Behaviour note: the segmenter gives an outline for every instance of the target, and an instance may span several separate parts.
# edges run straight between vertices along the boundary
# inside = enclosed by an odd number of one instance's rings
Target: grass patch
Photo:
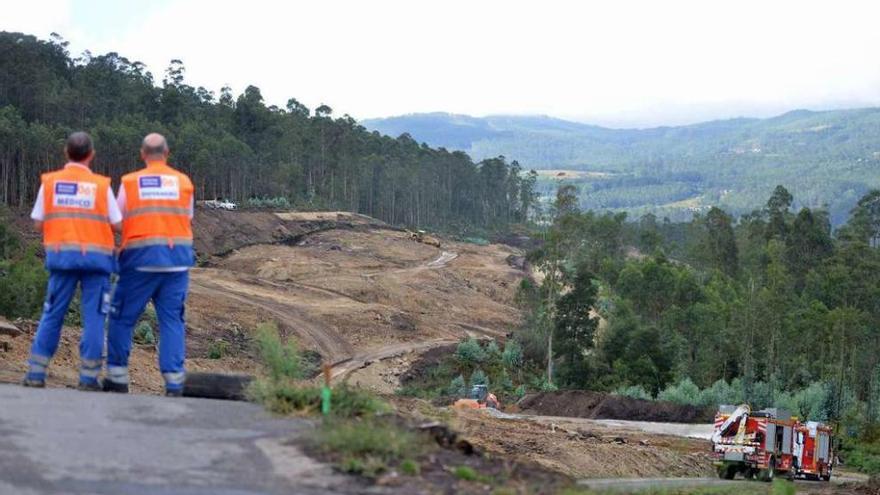
[[[222,339],[216,339],[209,345],[208,352],[208,359],[220,359],[225,356],[229,354],[229,343]]]
[[[258,328],[257,341],[260,356],[266,372],[266,377],[253,381],[248,390],[248,395],[251,400],[261,403],[272,412],[285,415],[292,414],[308,415],[317,414],[321,411],[321,387],[302,381],[313,371],[308,361],[303,359],[294,341],[282,342],[274,324],[263,324]],[[370,393],[343,385],[333,387],[331,401],[331,414],[338,417],[358,417],[390,412],[390,406]]]
[[[374,418],[338,419],[325,422],[315,433],[312,439],[313,445],[318,451],[332,458],[337,467],[344,472],[370,477],[378,476],[398,466],[403,474],[416,475],[420,472],[420,465],[412,459],[424,454],[431,446],[430,441],[423,435],[397,424],[390,418]]]
[[[420,464],[416,461],[412,459],[406,459],[401,462],[399,468],[401,473],[408,476],[417,476],[421,473],[421,468]]]
[[[265,323],[258,326],[257,331],[257,343],[260,356],[269,377],[272,381],[299,380],[308,375],[310,371],[305,365],[295,341],[289,338],[286,343],[282,342],[277,327],[274,323]]]
[[[458,466],[453,470],[453,474],[457,479],[467,481],[476,481],[480,478],[476,471],[472,468],[468,466]]]

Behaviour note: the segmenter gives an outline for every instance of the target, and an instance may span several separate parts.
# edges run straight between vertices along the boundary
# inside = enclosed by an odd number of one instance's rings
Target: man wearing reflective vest
[[[189,280],[188,270],[194,263],[193,238],[191,226],[193,211],[193,185],[188,177],[167,164],[169,150],[165,138],[158,134],[150,134],[143,141],[141,156],[146,164],[146,168],[123,176],[117,196],[117,203],[123,215],[122,240],[118,261],[120,278],[113,299],[108,337],[107,375],[103,385],[106,391],[127,393],[129,386],[128,364],[134,328],[148,301],[153,301],[159,324],[159,365],[166,387],[166,396],[181,396],[185,374],[185,333],[184,310]]]
[[[77,286],[81,286],[81,313],[83,325],[80,346],[81,364],[78,389],[87,390],[100,390],[98,378],[102,365],[102,355],[104,344],[104,323],[110,301],[110,275],[114,270],[114,239],[112,229],[118,229],[122,218],[112,194],[109,178],[93,173],[89,167],[95,155],[91,139],[87,133],[77,132],[68,137],[65,148],[68,163],[60,170],[43,175],[37,199],[31,215],[37,229],[42,231],[44,248],[46,253],[45,264],[49,272],[48,287],[42,315],[33,343],[23,384],[32,387],[44,387],[47,368],[58,347],[64,318]]]

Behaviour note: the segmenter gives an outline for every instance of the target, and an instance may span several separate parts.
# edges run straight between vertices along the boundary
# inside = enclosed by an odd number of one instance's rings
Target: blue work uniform
[[[168,393],[179,392],[183,387],[185,379],[185,324],[184,313],[189,281],[189,269],[194,263],[191,223],[193,212],[193,187],[188,177],[162,162],[148,162],[146,168],[123,177],[117,197],[117,203],[123,215],[123,240],[118,260],[120,276],[112,302],[108,338],[107,379],[117,385],[129,385],[129,360],[134,329],[148,302],[152,301],[157,313],[159,329],[159,365]]]
[[[104,339],[104,324],[110,301],[110,275],[114,268],[112,224],[121,222],[121,215],[113,198],[108,178],[92,173],[86,165],[69,162],[62,170],[45,174],[31,216],[33,220],[42,222],[43,242],[46,252],[46,267],[49,272],[47,292],[42,315],[32,344],[25,381],[29,385],[41,385],[45,383],[47,369],[58,348],[64,319],[77,287],[81,287],[81,304],[82,334],[79,348],[81,361],[79,380],[81,385],[97,385],[101,368]]]

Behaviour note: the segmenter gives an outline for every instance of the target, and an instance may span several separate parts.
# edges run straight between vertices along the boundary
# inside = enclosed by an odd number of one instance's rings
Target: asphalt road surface
[[[123,494],[228,495],[348,493],[363,493],[366,489],[351,478],[333,473],[331,469],[308,458],[297,448],[289,444],[289,440],[311,428],[307,421],[272,418],[255,404],[198,399],[82,392],[66,389],[27,389],[14,385],[0,385],[0,494],[41,495],[47,494],[84,495]]]

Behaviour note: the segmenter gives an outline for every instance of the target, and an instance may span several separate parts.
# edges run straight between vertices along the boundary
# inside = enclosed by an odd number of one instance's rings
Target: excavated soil
[[[412,241],[407,233],[366,216],[336,212],[221,211],[197,208],[194,224],[195,240],[201,266],[192,270],[187,312],[188,367],[194,370],[254,371],[257,367],[253,341],[255,328],[262,322],[275,322],[284,337],[294,337],[302,349],[319,353],[324,363],[334,363],[334,379],[345,379],[369,364],[455,342],[467,335],[502,337],[518,323],[520,316],[512,301],[523,272],[507,263],[510,256],[522,256],[520,250],[500,245],[480,246],[443,240],[440,248]],[[65,328],[63,344],[51,368],[50,381],[62,386],[76,381],[78,330]],[[151,347],[136,347],[132,357],[132,377],[135,391],[160,391],[162,386],[155,364],[155,350]],[[22,373],[33,331],[0,348],[0,381],[17,381]],[[388,363],[395,375],[405,370],[404,362]],[[223,350],[221,359],[207,359],[215,349]],[[373,364],[369,373],[385,373],[384,368]],[[383,392],[394,386],[394,380],[385,380]]]
[[[581,418],[687,423],[712,423],[715,411],[710,408],[702,408],[659,401],[650,401],[596,392],[570,390],[554,392],[544,392],[527,395],[517,405],[525,413],[542,415],[576,417]]]
[[[614,477],[649,477],[654,478],[715,476],[710,457],[711,447],[708,441],[644,433],[581,420],[568,421],[564,418],[556,418],[550,422],[540,422],[523,418],[495,416],[484,410],[439,409],[422,400],[394,397],[393,401],[398,410],[411,417],[421,417],[426,420],[437,419],[446,422],[465,439],[482,451],[514,462],[531,463],[576,479]]]

